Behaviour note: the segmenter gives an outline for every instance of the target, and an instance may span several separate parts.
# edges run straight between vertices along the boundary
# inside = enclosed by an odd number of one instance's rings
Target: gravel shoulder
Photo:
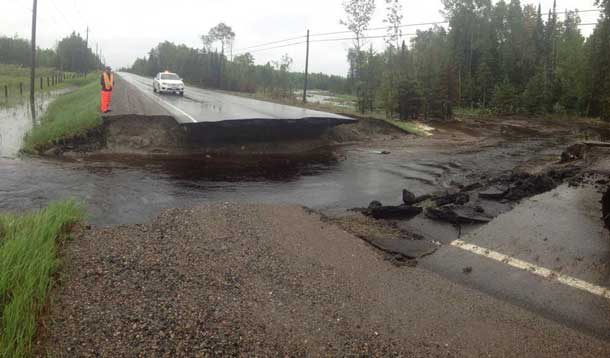
[[[162,213],[150,223],[102,229],[81,229],[65,247],[63,271],[36,344],[36,352],[53,356],[210,356],[225,355],[296,356],[397,355],[413,357],[465,357],[486,356],[523,357],[556,357],[560,356],[597,357],[610,356],[610,344],[565,327],[520,308],[451,282],[421,268],[396,267],[369,245],[310,211],[298,206],[218,204],[186,210],[172,209]]]

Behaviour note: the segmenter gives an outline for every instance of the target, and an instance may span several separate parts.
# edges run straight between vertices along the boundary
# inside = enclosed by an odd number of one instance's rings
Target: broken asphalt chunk
[[[366,214],[376,219],[406,219],[411,218],[421,213],[423,210],[422,208],[413,206],[405,205],[398,206],[383,206],[370,208]]]
[[[486,190],[479,193],[479,197],[483,199],[496,200],[501,200],[505,196],[508,191],[509,190],[505,187],[499,187],[495,186],[497,187],[491,187]]]
[[[447,206],[427,208],[425,213],[428,218],[435,220],[444,221],[455,224],[467,224],[488,223],[493,218],[486,214],[477,211],[477,209],[466,206],[447,205]]]
[[[434,253],[437,249],[437,245],[431,242],[418,240],[390,239],[385,238],[376,239],[364,238],[368,243],[381,250],[388,253],[403,256],[408,259],[416,259]]]
[[[417,201],[417,197],[411,192],[406,189],[403,189],[402,194],[402,199],[404,204],[408,205],[412,205],[416,203]]]
[[[466,193],[459,192],[459,193],[448,194],[443,196],[437,197],[435,200],[436,205],[441,206],[449,204],[455,204],[462,205],[468,203],[470,199],[468,194]]]

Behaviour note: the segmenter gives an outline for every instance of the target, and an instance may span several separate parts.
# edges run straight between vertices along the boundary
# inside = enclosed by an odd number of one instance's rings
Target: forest
[[[350,93],[357,97],[357,108],[360,112],[383,111],[389,117],[450,117],[456,108],[460,108],[503,115],[522,114],[534,115],[552,113],[596,117],[610,120],[610,21],[608,0],[598,0],[600,17],[592,34],[586,39],[581,30],[581,21],[578,10],[558,11],[556,7],[546,9],[516,0],[493,2],[489,0],[443,0],[443,13],[449,26],[436,26],[419,31],[406,42],[403,32],[403,7],[400,0],[383,0],[387,29],[384,50],[375,49],[367,40],[366,34],[372,15],[378,9],[375,0],[348,0],[343,3],[345,13],[341,21],[354,35],[353,45],[346,55],[350,67],[345,77],[320,74],[309,74],[309,88],[327,90],[338,93]],[[152,49],[147,57],[138,59],[130,70],[149,76],[166,69],[178,72],[188,81],[206,87],[236,91],[268,93],[275,97],[294,96],[293,91],[303,86],[303,73],[289,71],[292,61],[287,55],[277,60],[258,66],[250,52],[232,58],[224,53],[232,46],[235,34],[229,26],[221,23],[202,36],[203,45],[200,49],[164,42]],[[221,48],[212,49],[213,43],[221,43]]]
[[[78,34],[74,32],[59,41],[55,49],[44,49],[38,48],[36,52],[37,58],[37,66],[42,67],[51,67],[62,71],[71,72],[78,72],[82,73],[101,68],[102,62],[96,54],[87,46],[86,41]],[[0,35],[0,63],[24,66],[29,68],[31,60],[31,48],[30,41],[16,37],[8,37]]]

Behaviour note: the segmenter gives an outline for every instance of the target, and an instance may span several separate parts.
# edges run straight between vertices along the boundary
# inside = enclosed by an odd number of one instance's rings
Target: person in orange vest
[[[110,109],[112,98],[112,93],[114,86],[114,79],[111,67],[107,66],[101,76],[101,84],[102,88],[101,97],[101,109],[102,113],[107,113],[111,111]]]

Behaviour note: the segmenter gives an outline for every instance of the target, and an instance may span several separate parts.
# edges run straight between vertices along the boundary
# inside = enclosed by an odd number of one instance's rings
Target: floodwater
[[[93,160],[72,162],[36,159],[0,159],[0,210],[24,210],[43,207],[51,201],[72,198],[82,201],[88,205],[91,224],[106,225],[145,222],[166,208],[195,206],[213,202],[280,203],[297,204],[332,213],[340,213],[349,208],[367,206],[370,201],[379,200],[388,204],[400,204],[402,189],[407,188],[418,195],[432,192],[452,185],[453,181],[470,182],[477,180],[479,173],[498,173],[512,168],[523,156],[514,154],[512,148],[501,147],[484,152],[469,151],[456,155],[455,151],[424,150],[420,151],[400,150],[387,155],[380,155],[381,148],[367,148],[350,146],[316,154],[305,158],[275,158],[259,162],[219,165],[202,158],[190,158],[163,160],[122,157],[102,158],[98,161]],[[521,150],[528,153],[555,151],[542,141],[529,141],[521,144]],[[479,164],[483,156],[494,165],[484,168]],[[477,166],[481,172],[472,172]]]
[[[33,109],[29,99],[25,99],[10,107],[4,107],[0,106],[0,157],[9,158],[15,158],[18,154],[22,146],[24,136],[35,124],[42,114],[46,112],[48,105],[58,96],[72,90],[70,87],[63,89],[39,93],[36,97]]]
[[[387,204],[400,204],[402,189],[407,188],[418,196],[451,186],[456,182],[469,183],[480,179],[481,175],[493,175],[509,169],[534,156],[557,155],[565,145],[561,139],[533,138],[528,134],[519,138],[512,136],[503,143],[482,149],[464,148],[462,152],[450,147],[393,147],[388,155],[379,154],[389,148],[358,145],[331,148],[303,157],[267,157],[249,162],[200,157],[161,159],[116,156],[74,161],[16,157],[24,136],[34,123],[25,104],[0,111],[0,211],[18,211],[44,207],[51,201],[71,198],[84,202],[89,208],[89,222],[99,225],[109,225],[145,222],[164,209],[176,207],[189,207],[214,202],[285,203],[303,205],[327,212],[338,213],[350,208],[367,206],[370,201],[379,200]],[[37,102],[37,112],[42,113],[57,93],[53,93]]]
[[[355,109],[355,101],[343,99],[332,93],[328,91],[314,90],[310,90],[307,94],[307,98],[308,102],[328,105],[332,105],[348,109]],[[302,97],[302,93],[294,93],[298,96],[301,95]]]

